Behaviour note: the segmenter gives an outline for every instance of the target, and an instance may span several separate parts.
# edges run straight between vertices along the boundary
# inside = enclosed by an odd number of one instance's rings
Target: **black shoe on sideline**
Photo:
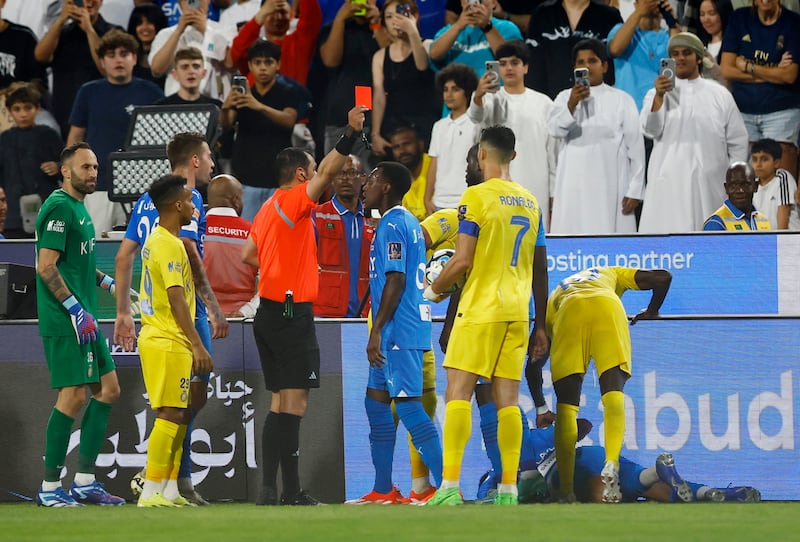
[[[288,496],[284,495],[281,499],[281,505],[300,506],[319,506],[323,504],[311,496],[304,490],[301,490],[292,496]]]

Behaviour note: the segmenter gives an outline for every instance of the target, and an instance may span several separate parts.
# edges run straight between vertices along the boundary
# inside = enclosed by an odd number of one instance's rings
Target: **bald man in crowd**
[[[205,250],[204,265],[212,288],[226,317],[231,318],[241,317],[246,318],[254,317],[259,301],[256,291],[257,269],[241,262],[241,251],[251,228],[251,223],[239,216],[243,206],[243,189],[241,184],[234,176],[222,174],[213,178],[208,188],[207,230],[205,240]]]

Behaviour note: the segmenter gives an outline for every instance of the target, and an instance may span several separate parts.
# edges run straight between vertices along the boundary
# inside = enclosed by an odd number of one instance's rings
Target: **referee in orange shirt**
[[[322,161],[317,171],[315,159],[302,148],[286,148],[278,154],[275,164],[279,187],[273,196],[264,203],[256,215],[242,254],[242,261],[260,269],[259,294],[261,300],[253,325],[255,339],[259,352],[266,387],[272,394],[270,409],[264,423],[262,439],[263,485],[256,505],[278,505],[276,477],[280,464],[284,491],[279,503],[286,505],[318,505],[318,501],[300,488],[298,471],[300,422],[307,409],[308,389],[319,387],[320,358],[311,305],[318,293],[318,268],[316,242],[311,212],[320,196],[342,168],[354,145],[361,137],[366,107],[356,106],[348,112],[348,127],[334,148]]]

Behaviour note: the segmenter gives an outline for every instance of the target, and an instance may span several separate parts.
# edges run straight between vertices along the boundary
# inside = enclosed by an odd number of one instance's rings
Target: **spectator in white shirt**
[[[758,186],[753,198],[753,206],[768,218],[772,229],[800,229],[800,217],[794,204],[794,195],[797,188],[796,182],[792,174],[784,169],[778,167],[782,156],[782,147],[777,141],[770,139],[762,139],[753,143],[751,150],[751,163]]]
[[[477,87],[478,79],[474,69],[466,64],[452,63],[445,67],[436,77],[436,88],[442,94],[444,103],[451,113],[434,124],[428,153],[431,159],[428,171],[425,198],[426,211],[429,215],[442,208],[456,208],[465,189],[463,168],[469,149],[478,141],[478,127],[466,114],[470,98]]]

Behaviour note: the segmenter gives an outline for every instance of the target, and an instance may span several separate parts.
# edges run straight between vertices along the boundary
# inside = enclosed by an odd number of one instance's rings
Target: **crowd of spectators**
[[[543,208],[546,228],[554,233],[597,234],[630,232],[670,233],[700,230],[709,213],[724,200],[725,170],[733,161],[749,161],[749,145],[764,139],[777,141],[781,152],[773,152],[784,186],[796,186],[800,121],[800,18],[795,0],[713,0],[608,2],[604,0],[450,0],[443,6],[412,0],[367,0],[365,4],[336,0],[54,0],[47,2],[0,1],[0,103],[8,113],[0,116],[0,183],[8,202],[6,237],[30,236],[24,216],[59,185],[54,148],[85,139],[99,155],[98,191],[85,201],[99,235],[125,222],[123,210],[106,197],[112,183],[107,156],[122,146],[134,105],[212,103],[220,107],[223,135],[215,148],[219,172],[233,175],[243,186],[241,217],[250,221],[275,188],[274,158],[283,147],[301,146],[319,158],[331,150],[345,128],[346,113],[354,104],[357,86],[372,88],[365,134],[351,152],[366,171],[380,160],[394,159],[408,166],[415,180],[403,203],[420,221],[440,209],[455,207],[465,186],[462,181],[465,156],[483,128],[500,123],[512,128],[518,140],[511,176],[535,194]],[[782,216],[793,212],[795,195],[780,194]],[[589,69],[589,80],[576,81],[575,69]],[[663,71],[669,57],[675,62],[671,73]],[[237,75],[247,77],[247,84],[235,84]],[[781,219],[784,228],[797,223]]]

